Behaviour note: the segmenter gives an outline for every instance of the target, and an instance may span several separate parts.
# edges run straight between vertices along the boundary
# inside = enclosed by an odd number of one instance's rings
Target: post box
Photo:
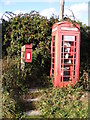
[[[52,26],[52,33],[51,50],[51,67],[50,74],[52,81],[54,84],[54,86],[63,87],[67,86],[69,84],[75,84],[79,78],[79,74],[80,58],[80,25],[75,23],[71,24],[73,23],[66,21],[62,22],[56,23]]]
[[[32,44],[25,44],[25,62],[32,62]]]

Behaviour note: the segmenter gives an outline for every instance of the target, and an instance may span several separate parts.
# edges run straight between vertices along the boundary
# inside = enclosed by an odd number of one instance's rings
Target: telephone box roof
[[[53,24],[52,28],[56,27],[57,26],[67,26],[68,25],[70,27],[78,28],[79,31],[80,29],[80,25],[77,23],[73,22],[73,25],[71,22],[67,21],[64,21],[60,22]]]

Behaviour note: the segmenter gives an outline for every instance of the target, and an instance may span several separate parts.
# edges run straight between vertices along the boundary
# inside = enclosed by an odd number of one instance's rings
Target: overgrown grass
[[[21,117],[23,114],[24,105],[22,99],[22,95],[26,93],[28,89],[26,78],[26,74],[25,73],[23,74],[18,65],[20,64],[16,61],[18,61],[17,59],[19,58],[12,58],[14,59],[9,58],[9,60],[3,59],[3,66],[2,81],[3,92],[2,93],[3,97],[2,100],[2,104],[3,118],[21,118]]]
[[[78,84],[73,87],[69,86],[65,88],[56,88],[52,87],[46,90],[43,94],[39,108],[42,112],[44,118],[87,118],[88,116],[88,92],[86,91],[84,91],[83,86],[79,86]]]
[[[24,113],[28,108],[28,110],[34,108],[36,108],[36,105],[32,104],[30,106],[26,105],[25,101],[23,100],[23,96],[27,96],[26,95],[28,92],[28,88],[38,87],[41,88],[41,89],[49,86],[48,81],[49,83],[49,77],[45,74],[38,74],[38,78],[37,75],[37,71],[40,72],[40,69],[41,67],[34,69],[36,68],[31,68],[35,65],[29,66],[31,65],[26,65],[24,72],[21,71],[20,66],[20,57],[16,57],[10,58],[8,57],[3,59],[3,63],[2,78],[2,83],[3,91],[2,96],[3,94],[2,100],[3,106],[2,104],[3,108],[3,118],[22,118],[24,114]],[[30,98],[34,97],[34,95],[29,95]],[[34,64],[33,62],[32,64]]]

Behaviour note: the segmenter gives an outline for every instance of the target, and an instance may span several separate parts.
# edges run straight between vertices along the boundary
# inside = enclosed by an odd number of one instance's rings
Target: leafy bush
[[[73,89],[71,86],[69,86],[65,88],[55,88],[53,87],[46,91],[45,92],[42,97],[41,102],[39,108],[42,111],[43,117],[48,118],[87,118],[88,116],[88,98],[85,98],[84,102],[82,99],[82,96],[85,94],[83,90],[83,87],[82,86],[80,87],[75,86]],[[86,93],[87,95],[87,92]]]
[[[13,18],[8,22],[7,23],[4,19],[2,23],[3,29],[3,47],[2,45],[3,52],[3,56],[5,56],[6,55],[11,57],[11,58],[15,55],[20,57],[21,53],[21,46],[23,45],[32,43],[33,48],[32,52],[32,56],[33,60],[32,64],[26,64],[26,68],[31,69],[36,77],[38,73],[39,76],[43,76],[43,74],[49,75],[50,73],[50,66],[51,62],[50,57],[51,49],[50,51],[51,43],[51,31],[53,23],[59,21],[53,17],[48,20],[48,19],[40,15],[39,14],[39,13],[35,11],[31,11],[30,14],[19,15]],[[38,72],[35,72],[36,71]]]
[[[90,26],[82,25],[84,24],[80,23],[81,29],[80,27],[81,37],[81,41],[80,45],[81,43],[80,48],[80,71],[82,76],[83,69],[84,70],[88,72],[90,72],[89,70],[90,68],[90,54],[89,56],[90,50],[89,48],[90,44],[90,39],[89,41],[90,37]]]
[[[16,60],[14,59],[10,59],[10,57],[8,62],[7,64],[7,60],[3,60],[3,76],[2,80],[3,94],[3,101],[2,99],[3,107],[3,117],[6,118],[20,118],[23,114],[23,110],[24,106],[22,100],[22,95],[26,93],[28,89],[26,78],[26,74],[23,74],[17,66],[18,64]]]

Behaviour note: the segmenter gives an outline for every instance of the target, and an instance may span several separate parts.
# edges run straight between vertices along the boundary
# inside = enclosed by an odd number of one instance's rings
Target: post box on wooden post
[[[32,44],[25,44],[25,45],[21,47],[21,69],[24,70],[25,64],[25,62],[32,62]]]

